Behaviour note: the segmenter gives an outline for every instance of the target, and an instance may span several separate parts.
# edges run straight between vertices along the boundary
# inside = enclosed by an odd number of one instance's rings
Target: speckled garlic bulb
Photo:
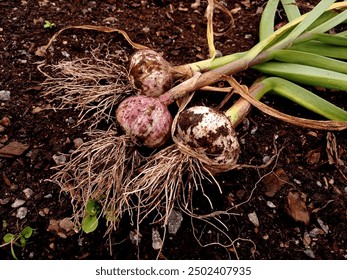
[[[160,55],[156,52],[152,50],[138,50],[132,57],[130,63],[129,73],[130,81],[134,88],[140,91],[144,95],[153,97],[157,97],[161,95],[170,89],[172,85],[173,80],[172,69],[170,64]]]
[[[132,96],[121,102],[116,113],[116,117],[118,122],[127,135],[134,137],[135,141],[139,140],[141,145],[151,148],[159,147],[165,143],[169,139],[171,130],[172,118],[168,108],[164,105],[156,98],[145,96]]]
[[[178,141],[185,146],[189,147],[194,153],[199,155],[199,159],[206,164],[207,168],[210,168],[215,173],[226,171],[234,168],[238,159],[240,152],[240,146],[235,131],[227,117],[222,113],[208,107],[202,106],[195,106],[181,112],[177,120],[175,136]]]

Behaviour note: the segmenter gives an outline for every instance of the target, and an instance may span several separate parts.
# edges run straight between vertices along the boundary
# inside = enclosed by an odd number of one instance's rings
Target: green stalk
[[[315,39],[316,35],[317,34],[321,34],[326,32],[347,20],[347,10],[346,10],[341,13],[337,15],[318,26],[312,29],[296,39],[293,43],[294,44],[300,43],[311,40]]]
[[[296,4],[295,0],[281,0],[282,5],[285,11],[288,21],[292,21],[301,16],[300,12]]]
[[[329,70],[317,68],[310,66],[302,65],[291,63],[284,63],[280,62],[270,61],[251,67],[254,69],[265,74],[272,75],[284,78],[295,82],[313,86],[317,86],[332,89],[347,91],[347,74],[345,74]]]
[[[347,74],[347,62],[338,60],[315,54],[306,52],[292,50],[279,50],[273,51],[271,55],[272,59],[277,61],[298,64],[305,65],[323,69],[330,70],[341,73]]]
[[[291,50],[295,50],[299,51],[308,52],[319,55],[338,59],[347,60],[347,54],[346,47],[339,46],[335,46],[330,44],[324,43],[317,41],[308,41],[310,42],[299,43],[301,44],[296,44],[290,47]]]
[[[325,34],[315,34],[312,36],[312,40],[316,40],[325,43],[338,46],[342,46],[346,47],[347,45],[347,37],[336,34],[337,35]]]
[[[260,21],[259,30],[259,37],[260,41],[261,41],[271,36],[274,32],[274,26],[275,16],[279,2],[279,0],[270,0],[265,7]]]
[[[275,32],[269,37],[261,41],[240,58],[220,67],[204,73],[199,76],[195,76],[183,82],[172,88],[160,97],[163,104],[171,104],[175,100],[184,96],[188,93],[198,89],[204,86],[212,84],[223,78],[226,75],[231,75],[255,65],[265,62],[271,59],[271,50],[284,49],[288,47],[318,18],[336,1],[332,0],[326,0],[320,2],[312,11],[287,24]],[[286,38],[266,51],[262,52],[264,48],[279,36],[294,26],[295,27]],[[211,62],[209,60],[207,68],[209,67]]]
[[[256,48],[251,55],[258,53],[260,49],[263,49],[280,39],[281,43],[284,39],[281,36],[288,37],[288,33],[291,33],[292,29],[305,19],[307,14],[305,14],[287,24],[283,27],[275,32],[272,32],[273,28],[270,23],[272,22],[271,17],[272,17],[270,12],[274,13],[273,8],[275,5],[276,1],[269,1],[264,11],[270,14],[266,17],[262,16],[262,25],[260,27],[261,37],[271,36],[263,40],[263,43],[259,43],[252,49]],[[186,65],[194,72],[203,72],[207,70],[212,70],[233,62],[240,59],[242,57],[246,58],[247,52],[241,52],[214,59],[213,62],[209,59],[193,63]],[[321,54],[331,57],[345,59],[347,53],[344,48],[334,48],[329,45],[324,45],[320,46],[313,42],[313,47],[312,49],[314,53]],[[309,36],[317,38],[319,40],[324,40],[335,45],[345,45],[346,42],[344,36],[339,34],[337,35],[317,34],[309,33]],[[335,3],[316,20],[319,21],[319,26],[332,18],[332,14],[335,18],[336,13],[331,11],[332,9],[339,8],[346,8],[347,5],[343,3]],[[299,43],[297,38],[297,43],[289,48],[292,49],[311,52],[311,42]],[[307,35],[300,38],[301,41],[308,40]],[[309,27],[313,26],[317,28],[316,22],[313,22]],[[331,53],[329,56],[329,51],[325,48],[331,48]],[[274,48],[280,49],[285,47],[284,46],[278,47]],[[270,16],[270,20],[263,19]]]
[[[272,92],[277,95],[281,96],[294,102],[309,110],[318,114],[330,120],[339,121],[347,121],[347,112],[313,93],[297,85],[284,79],[275,77],[271,77],[256,83],[250,88],[250,94],[259,101],[266,93]],[[250,103],[244,99],[240,99],[229,109],[225,113],[230,120],[233,126],[236,127],[244,118],[248,113],[251,107]]]
[[[326,21],[322,24],[310,30],[310,32],[315,33],[324,33],[333,28],[339,24],[345,22],[347,19],[347,10],[346,10],[341,13],[338,14],[334,17]]]
[[[283,49],[291,45],[296,39],[324,13],[335,1],[336,0],[326,0],[318,3],[317,5],[311,12],[307,13],[305,17],[300,22],[291,32],[287,37],[280,42],[275,45],[276,46],[272,46],[272,49]],[[296,22],[296,20],[295,20],[290,23],[292,24]],[[278,31],[282,29],[282,28],[278,30]],[[299,19],[301,18],[296,18]]]
[[[230,68],[236,67],[236,70],[243,69],[247,68],[253,59],[259,55],[259,53],[279,37],[284,34],[289,30],[295,27],[285,38],[275,45],[275,49],[283,49],[289,46],[318,18],[329,8],[334,8],[331,4],[335,2],[335,0],[327,0],[325,1],[321,1],[312,11],[297,18],[291,22],[288,23],[261,41],[251,49],[248,52],[236,54],[216,59],[211,63],[211,60],[206,60],[195,63],[189,64],[193,71],[201,71],[219,68],[221,67]],[[232,72],[232,70],[222,69],[221,72],[225,73]],[[233,65],[236,59],[238,62],[237,66]],[[263,59],[266,60],[267,54],[265,54]],[[224,67],[228,64],[233,64],[228,67]],[[273,1],[268,3],[272,5]],[[242,55],[242,59],[238,56]]]
[[[346,43],[347,45],[347,37],[339,35],[317,34],[316,33],[315,38],[321,41],[312,41],[296,44],[287,49],[289,51],[299,51],[298,55],[303,59],[303,63],[297,63],[302,64],[312,55],[318,55],[313,59],[318,59],[318,58],[323,60],[327,57],[346,60],[347,58]],[[212,70],[220,67],[229,63],[237,60],[244,56],[246,52],[240,52],[214,59],[212,62],[209,59],[189,64],[189,67],[195,72],[199,72],[206,69],[208,64],[208,70]],[[279,55],[283,50],[274,50],[269,53],[269,58],[273,59],[275,55]],[[291,55],[288,55],[288,59],[282,61],[291,62],[295,62],[295,56]],[[323,41],[328,43],[322,43]],[[284,55],[282,59],[285,59]]]

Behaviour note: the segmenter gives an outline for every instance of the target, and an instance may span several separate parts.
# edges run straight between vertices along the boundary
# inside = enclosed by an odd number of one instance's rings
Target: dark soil
[[[37,48],[46,45],[55,32],[66,26],[86,24],[110,26],[125,30],[133,41],[161,52],[166,59],[176,65],[207,58],[206,25],[205,12],[207,1],[201,1],[201,5],[194,10],[191,6],[195,1],[148,0],[144,1],[109,0],[99,1],[76,0],[72,1],[21,0],[0,1],[0,91],[10,91],[10,100],[0,100],[0,148],[16,141],[27,146],[19,155],[6,157],[0,154],[0,195],[1,239],[7,233],[17,233],[27,225],[35,230],[25,249],[15,248],[17,258],[23,259],[155,259],[158,253],[152,247],[150,220],[141,227],[142,240],[138,248],[129,241],[129,231],[134,230],[126,216],[118,229],[109,236],[104,236],[105,227],[102,223],[94,233],[86,234],[81,232],[66,236],[48,230],[50,222],[73,216],[69,194],[61,193],[60,188],[47,180],[54,172],[51,168],[56,165],[52,156],[73,150],[73,140],[83,136],[87,127],[74,125],[79,113],[73,110],[55,111],[34,109],[46,108],[49,102],[45,99],[41,85],[45,78],[36,67],[45,58],[35,55]],[[336,164],[337,157],[347,163],[347,135],[345,131],[329,134],[325,131],[306,129],[284,123],[254,109],[248,116],[248,122],[237,127],[242,151],[239,162],[261,166],[263,159],[277,154],[275,161],[264,169],[244,169],[232,171],[217,177],[224,193],[220,194],[215,186],[206,182],[205,186],[216,210],[224,210],[240,203],[245,202],[231,211],[231,215],[219,217],[225,225],[224,231],[234,242],[232,246],[226,238],[214,228],[200,221],[192,221],[186,215],[177,234],[166,239],[160,258],[181,259],[347,259],[347,182],[341,165]],[[257,28],[265,1],[261,0],[249,1],[220,1],[233,12],[235,27],[223,35],[215,38],[216,48],[224,54],[247,50],[258,41]],[[111,51],[123,49],[129,57],[134,51],[121,35],[81,30],[67,30],[59,36],[46,58],[48,63],[90,55],[91,50],[104,44]],[[287,101],[268,96],[264,101],[280,110],[298,116],[315,117]],[[345,92],[321,92],[326,98],[343,108],[347,109]],[[258,74],[250,70],[236,75],[237,80],[247,85],[254,81]],[[335,162],[329,159],[327,151],[328,136],[336,136]],[[26,201],[23,205],[28,211],[24,218],[17,217],[19,207],[11,206],[18,199]],[[228,19],[223,13],[216,13],[215,20],[217,28],[223,28]],[[9,246],[2,246],[0,250],[0,259],[12,259]],[[198,197],[194,205],[198,209],[209,211],[209,205]],[[250,221],[249,213],[256,213],[260,224],[256,226]],[[52,28],[43,28],[45,19],[56,25]],[[278,24],[286,20],[282,12],[278,11]],[[208,99],[207,93],[195,102],[206,103]],[[290,211],[291,197],[296,197],[296,206]],[[296,221],[292,216],[298,210],[303,216]],[[307,10],[311,6],[304,0],[300,7]],[[27,198],[23,191],[29,188],[33,193]]]

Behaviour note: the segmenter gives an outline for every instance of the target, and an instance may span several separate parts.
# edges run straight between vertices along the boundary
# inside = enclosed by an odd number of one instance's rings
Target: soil
[[[142,239],[138,247],[130,241],[129,234],[134,228],[126,216],[121,222],[118,230],[104,237],[105,226],[102,222],[96,231],[88,234],[81,232],[70,234],[49,230],[50,223],[72,217],[72,208],[69,195],[48,180],[56,172],[51,168],[57,165],[52,157],[74,149],[73,139],[85,137],[86,125],[75,125],[79,112],[75,110],[58,110],[46,109],[51,102],[45,98],[41,83],[46,79],[36,67],[45,59],[50,63],[89,56],[92,50],[105,44],[110,52],[121,49],[129,56],[135,51],[119,33],[108,34],[89,30],[67,30],[58,37],[45,58],[34,54],[40,46],[46,45],[55,32],[66,26],[86,24],[115,27],[126,31],[132,40],[162,53],[167,60],[176,65],[208,58],[205,10],[208,1],[201,1],[200,7],[192,8],[193,1],[148,0],[142,1],[111,0],[99,1],[76,0],[72,1],[24,0],[8,0],[0,2],[0,91],[10,93],[10,99],[0,101],[0,148],[12,143],[17,149],[17,155],[0,155],[0,194],[1,240],[6,233],[16,234],[27,225],[35,230],[24,248],[14,247],[18,259],[154,259],[158,257],[158,252],[152,248],[152,226],[149,219],[141,228]],[[244,168],[228,172],[216,177],[222,189],[222,193],[211,183],[203,182],[215,210],[232,209],[229,216],[220,216],[224,235],[214,227],[183,215],[183,222],[177,234],[166,239],[159,258],[176,259],[347,259],[347,179],[343,164],[347,159],[347,135],[345,131],[331,132],[303,128],[282,122],[253,109],[245,121],[237,129],[242,151],[239,163],[260,165],[270,157],[275,156],[275,160],[265,168]],[[228,1],[219,1],[233,13],[234,28],[215,38],[216,48],[224,54],[249,50],[258,40],[258,26],[262,10],[266,1],[260,0]],[[292,115],[317,118],[287,101],[270,96],[263,99],[266,103]],[[342,108],[347,109],[345,93],[325,91],[319,93]],[[260,75],[253,71],[245,71],[234,76],[238,81],[248,86]],[[228,21],[228,16],[217,11],[214,17],[216,28],[222,29]],[[1,246],[0,259],[13,259],[9,246]],[[197,198],[194,205],[198,209],[212,211],[205,200]],[[303,11],[311,8],[317,1],[298,1]],[[202,93],[196,102],[207,104],[209,97],[208,93]],[[283,11],[279,9],[277,23],[282,23],[286,20]],[[56,25],[49,28],[43,27],[46,20]],[[22,199],[23,206],[12,205]],[[28,211],[21,217],[19,209]],[[214,102],[218,103],[220,98],[217,94]]]

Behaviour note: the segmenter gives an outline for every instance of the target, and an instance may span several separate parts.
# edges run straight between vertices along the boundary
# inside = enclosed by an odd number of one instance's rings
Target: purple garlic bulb
[[[127,135],[134,137],[135,141],[140,141],[140,144],[147,147],[152,148],[158,147],[162,145],[169,139],[171,130],[172,118],[168,108],[164,105],[155,97],[142,96],[135,96],[129,97],[120,103],[116,113],[116,117],[118,122]]]

